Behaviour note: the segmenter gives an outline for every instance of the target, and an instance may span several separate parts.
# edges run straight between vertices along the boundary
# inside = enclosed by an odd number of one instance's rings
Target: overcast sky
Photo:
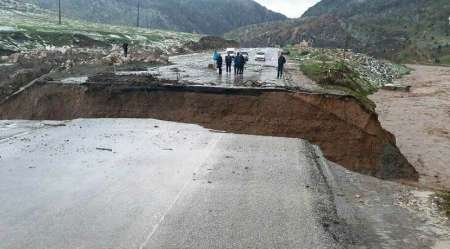
[[[283,14],[287,16],[292,18],[299,17],[310,7],[314,5],[316,3],[320,1],[318,0],[254,0],[257,2],[265,6],[270,9]]]

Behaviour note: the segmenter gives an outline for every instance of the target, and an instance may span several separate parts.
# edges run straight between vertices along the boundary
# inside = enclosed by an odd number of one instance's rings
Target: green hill
[[[449,23],[450,1],[446,0],[341,0],[323,0],[311,8],[299,19],[243,27],[226,34],[226,37],[232,37],[241,41],[243,45],[251,46],[282,45],[297,43],[303,40],[313,41],[313,45],[317,47],[344,47],[348,46],[359,52],[364,52],[378,57],[391,59],[403,62],[411,62],[418,61],[423,62],[450,63],[450,27]]]

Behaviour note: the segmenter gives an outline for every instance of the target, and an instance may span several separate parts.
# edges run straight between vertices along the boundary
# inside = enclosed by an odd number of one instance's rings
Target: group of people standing
[[[232,72],[231,68],[234,61],[234,72],[236,75],[239,74],[243,74],[244,72],[245,65],[247,61],[245,57],[240,53],[238,52],[236,56],[234,57],[230,54],[227,53],[225,57],[226,70],[227,74]],[[277,79],[279,79],[283,78],[284,66],[287,62],[286,59],[282,53],[278,58]],[[222,71],[223,61],[222,55],[216,51],[215,51],[213,55],[213,59],[215,62],[220,75],[222,75]]]
[[[234,73],[237,74],[243,74],[246,62],[247,62],[245,58],[241,53],[237,53],[237,55],[234,59]],[[232,59],[231,55],[227,55],[227,57],[231,57]],[[231,71],[231,62],[230,64],[230,73]]]
[[[226,72],[231,74],[232,70],[232,65],[234,61],[234,73],[237,74],[243,74],[244,72],[245,65],[246,61],[245,57],[240,53],[236,53],[238,54],[234,57],[230,54],[225,55]],[[223,60],[222,55],[216,51],[215,51],[213,55],[213,59],[216,63],[216,68],[217,66],[220,75],[222,74]]]

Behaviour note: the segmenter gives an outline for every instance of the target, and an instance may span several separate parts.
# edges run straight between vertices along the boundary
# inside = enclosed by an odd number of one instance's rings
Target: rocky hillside
[[[414,1],[406,0],[323,0],[310,9],[299,19],[249,26],[238,29],[225,34],[229,37],[240,38],[241,43],[248,46],[262,46],[278,44],[283,45],[295,43],[304,40],[311,40],[316,47],[348,47],[379,57],[410,62],[417,61],[450,64],[450,27],[448,20],[450,9],[450,0],[418,0]]]
[[[252,24],[287,19],[283,15],[273,12],[260,5],[252,0],[62,0],[63,10],[65,16],[95,22],[118,25],[136,26],[137,22],[137,6],[140,1],[140,26],[155,29],[162,29],[186,32],[208,34],[220,34],[236,28]],[[58,1],[52,0],[24,0],[26,1],[38,4],[41,8],[56,10],[58,6]]]

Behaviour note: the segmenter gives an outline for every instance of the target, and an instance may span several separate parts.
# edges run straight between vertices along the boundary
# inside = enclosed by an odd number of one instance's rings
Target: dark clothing
[[[232,69],[230,68],[232,68],[231,63],[229,65],[227,62],[226,67],[226,71],[227,73],[231,73]]]
[[[245,65],[246,63],[245,57],[242,55],[240,55],[240,59],[241,63],[240,68],[240,74],[243,74]]]
[[[286,59],[283,55],[280,55],[279,59],[278,57],[278,66],[284,66],[285,62],[286,64]]]
[[[237,55],[235,58],[234,62],[235,74],[243,74],[245,62],[245,58],[241,55]]]
[[[128,53],[128,43],[124,43],[122,46],[124,52],[124,56],[127,57]]]
[[[277,78],[282,78],[283,76],[284,66],[286,62],[286,58],[282,55],[280,55],[280,57],[278,59],[278,68],[277,72],[278,70]]]
[[[222,74],[222,67],[223,61],[222,56],[218,55],[220,56],[217,58],[217,67],[219,70],[219,74]]]
[[[229,55],[228,54],[225,58],[226,67],[226,71],[227,73],[231,73],[231,67],[233,60],[233,58]]]
[[[277,78],[281,79],[283,77],[284,65],[282,66],[278,66],[278,71]]]
[[[235,74],[239,74],[240,72],[241,65],[243,64],[241,59],[240,56],[236,56],[234,60],[234,68]]]
[[[233,57],[229,55],[227,55],[226,57],[225,55],[225,60],[226,64],[231,64],[233,61]]]

